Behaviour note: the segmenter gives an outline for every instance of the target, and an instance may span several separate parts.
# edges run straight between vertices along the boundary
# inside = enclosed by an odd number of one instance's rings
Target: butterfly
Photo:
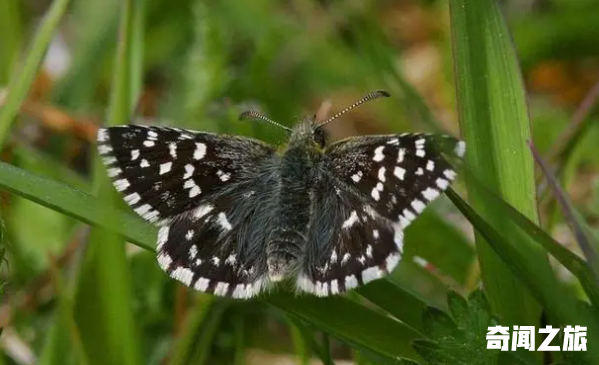
[[[314,116],[306,117],[291,130],[256,112],[244,112],[241,118],[266,120],[283,128],[290,134],[286,147],[279,149],[255,139],[164,127],[128,125],[100,129],[97,136],[98,148],[113,184],[130,207],[144,219],[159,226],[157,241],[157,263],[169,276],[198,291],[236,298],[251,298],[284,279],[293,281],[298,291],[323,296],[338,294],[384,276],[395,268],[402,257],[404,230],[426,206],[448,188],[457,174],[439,150],[448,150],[455,157],[463,157],[466,144],[452,137],[413,133],[352,137],[329,145],[322,127],[352,109],[370,100],[389,95],[386,91],[374,91],[324,122],[317,123]]]

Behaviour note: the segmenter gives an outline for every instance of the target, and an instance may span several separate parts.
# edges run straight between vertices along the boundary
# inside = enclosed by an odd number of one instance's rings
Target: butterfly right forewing
[[[395,267],[401,258],[403,243],[403,230],[427,205],[444,191],[455,177],[455,172],[438,148],[440,144],[458,157],[463,155],[465,144],[451,137],[420,134],[404,134],[383,136],[369,136],[347,139],[334,144],[327,149],[317,172],[320,182],[313,194],[313,217],[310,227],[307,251],[307,259],[297,280],[298,289],[322,296],[342,292],[387,274]]]

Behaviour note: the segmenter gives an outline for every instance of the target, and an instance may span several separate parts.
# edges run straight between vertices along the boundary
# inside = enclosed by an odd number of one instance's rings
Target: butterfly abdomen
[[[296,271],[305,251],[308,225],[310,218],[310,198],[309,193],[312,180],[313,167],[319,156],[318,152],[312,150],[303,145],[294,145],[283,154],[280,166],[280,176],[281,180],[280,189],[277,193],[278,202],[276,216],[276,229],[269,234],[266,250],[269,276],[272,281],[279,281]]]

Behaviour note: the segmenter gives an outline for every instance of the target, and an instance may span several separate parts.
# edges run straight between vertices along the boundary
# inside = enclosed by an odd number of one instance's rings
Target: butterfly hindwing
[[[444,191],[455,177],[455,172],[437,148],[441,145],[445,147],[450,146],[454,154],[461,158],[465,147],[463,143],[451,137],[420,134],[404,134],[384,136],[370,136],[346,139],[328,147],[317,171],[322,178],[314,193],[306,260],[297,281],[298,289],[322,296],[342,292],[385,275],[395,267],[401,258],[403,246],[403,230],[427,205]]]
[[[273,183],[272,166],[278,158],[270,146],[249,138],[226,136],[160,127],[122,126],[100,130],[98,135],[99,149],[114,185],[123,195],[126,202],[143,218],[161,226],[158,237],[157,255],[159,266],[173,278],[199,291],[240,298],[248,298],[259,293],[269,281],[264,276],[266,234],[273,219],[273,200],[269,188]]]

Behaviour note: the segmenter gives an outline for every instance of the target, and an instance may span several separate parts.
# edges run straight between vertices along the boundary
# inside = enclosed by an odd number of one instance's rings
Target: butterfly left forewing
[[[439,149],[440,145],[458,157],[463,155],[465,144],[451,137],[420,134],[401,134],[403,135],[371,136],[346,139],[330,146],[326,151],[317,173],[326,182],[315,188],[307,260],[298,278],[298,288],[319,295],[334,294],[383,276],[394,268],[401,256],[403,244],[403,231],[429,203],[439,196],[452,182],[456,174]],[[329,193],[318,192],[327,188]]]

